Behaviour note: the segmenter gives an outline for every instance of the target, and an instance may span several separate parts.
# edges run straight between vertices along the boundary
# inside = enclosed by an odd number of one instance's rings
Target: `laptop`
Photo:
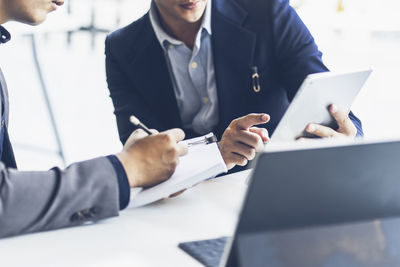
[[[206,266],[227,266],[231,267],[244,266],[256,267],[261,266],[400,266],[400,141],[373,142],[361,141],[351,144],[333,145],[329,144],[317,147],[265,151],[259,155],[256,161],[236,229],[233,237],[225,237],[208,240],[182,243],[178,246],[194,257]]]

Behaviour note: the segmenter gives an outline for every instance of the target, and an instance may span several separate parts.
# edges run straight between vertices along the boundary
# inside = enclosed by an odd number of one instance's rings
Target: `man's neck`
[[[196,36],[202,24],[203,17],[195,23],[178,23],[174,21],[169,20],[167,16],[162,16],[161,12],[157,11],[159,18],[160,24],[164,31],[172,37],[183,42],[191,49],[193,49],[195,42]]]

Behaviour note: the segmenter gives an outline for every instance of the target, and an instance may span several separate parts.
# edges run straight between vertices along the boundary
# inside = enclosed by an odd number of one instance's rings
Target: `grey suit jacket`
[[[85,222],[97,220],[118,215],[119,207],[119,196],[117,175],[110,161],[104,157],[73,164],[65,169],[54,168],[48,171],[38,171],[22,172],[10,167],[6,160],[0,161],[0,238],[26,233],[49,230],[79,225]],[[3,75],[0,69],[0,83],[4,98],[5,121],[0,127],[8,127],[8,98],[7,87]],[[4,144],[9,144],[8,135],[5,135]],[[10,145],[11,154],[12,150]]]

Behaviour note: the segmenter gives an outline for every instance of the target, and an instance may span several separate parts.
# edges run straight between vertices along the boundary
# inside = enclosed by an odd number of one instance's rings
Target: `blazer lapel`
[[[13,168],[17,168],[17,166],[14,154],[11,143],[9,138],[7,126],[4,126],[4,132],[3,149],[1,157],[1,161],[7,166],[5,167]]]
[[[132,79],[137,89],[141,94],[143,98],[154,112],[159,120],[160,124],[175,127],[182,127],[182,123],[180,117],[176,99],[172,83],[163,50],[157,39],[147,14],[144,21],[142,35],[140,41],[136,43],[136,56],[133,58],[129,67]]]
[[[3,109],[4,111],[5,124],[0,127],[3,127],[4,133],[3,142],[2,146],[2,150],[1,161],[7,166],[5,167],[17,168],[17,167],[12,147],[9,137],[7,128],[8,128],[9,109],[8,92],[6,83],[2,72],[0,68],[0,86],[2,101],[0,101],[0,118],[1,116],[2,105],[4,105]]]
[[[0,84],[2,92],[1,91],[3,98],[3,103],[0,102],[0,106],[2,103],[4,105],[4,109],[5,125],[9,126],[8,125],[9,117],[9,106],[8,91],[4,76],[0,68]],[[0,112],[1,110],[1,105],[0,107]]]
[[[253,63],[256,40],[255,34],[242,27],[247,15],[246,11],[244,10],[233,1],[219,0],[214,0],[212,12],[212,31],[214,66],[216,74],[220,119],[219,128],[215,131],[221,133],[228,126],[231,120],[241,115],[240,106],[234,105],[243,96],[243,93],[247,88],[250,81],[251,67]],[[234,109],[231,107],[238,107]]]

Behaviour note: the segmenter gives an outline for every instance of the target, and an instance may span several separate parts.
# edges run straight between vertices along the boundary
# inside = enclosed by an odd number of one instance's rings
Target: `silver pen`
[[[138,118],[132,115],[130,117],[130,122],[135,126],[138,128],[142,129],[144,131],[149,135],[152,135],[153,134],[150,129],[141,122],[140,121]]]

